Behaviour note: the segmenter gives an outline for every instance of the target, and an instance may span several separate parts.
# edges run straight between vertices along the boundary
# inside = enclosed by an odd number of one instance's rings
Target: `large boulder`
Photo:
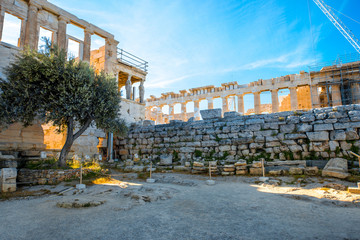
[[[201,114],[203,120],[209,119],[220,118],[222,117],[222,111],[219,107],[218,109],[214,109],[200,110],[200,114]]]
[[[346,159],[340,158],[334,158],[329,160],[322,172],[322,176],[324,177],[326,176],[338,178],[343,179],[349,176],[348,169],[348,164]]]
[[[160,155],[160,161],[159,165],[163,166],[167,166],[172,165],[173,157],[170,153],[169,155],[164,154],[162,155]]]

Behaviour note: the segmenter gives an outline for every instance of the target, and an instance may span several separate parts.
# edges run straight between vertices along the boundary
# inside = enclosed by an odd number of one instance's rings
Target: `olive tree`
[[[60,153],[59,164],[63,167],[66,163],[66,159],[73,143],[90,125],[95,124],[97,128],[123,135],[126,131],[126,125],[119,115],[120,105],[120,95],[115,79],[104,73],[97,74],[93,68],[86,62],[73,59],[68,60],[65,51],[53,46],[47,45],[46,51],[40,52],[28,49],[21,52],[5,71],[6,79],[0,79],[0,125],[8,125],[19,121],[25,126],[31,125],[36,119],[40,119],[45,123],[52,123],[59,132],[66,132],[66,141]]]

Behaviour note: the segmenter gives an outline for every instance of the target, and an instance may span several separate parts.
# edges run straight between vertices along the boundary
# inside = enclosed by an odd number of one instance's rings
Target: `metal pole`
[[[107,148],[108,146],[107,151],[107,160],[110,161],[113,159],[113,133],[109,132],[108,135]]]
[[[80,162],[80,184],[82,184],[82,159]]]
[[[209,171],[210,181],[211,179],[211,163],[209,161]]]
[[[152,170],[152,161],[150,164],[150,178],[151,180]]]

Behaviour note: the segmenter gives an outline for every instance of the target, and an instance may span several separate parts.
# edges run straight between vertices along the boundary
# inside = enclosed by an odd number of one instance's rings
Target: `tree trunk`
[[[71,118],[68,119],[67,128],[67,132],[66,141],[61,151],[59,159],[59,166],[64,167],[66,166],[66,161],[68,153],[69,153],[73,143],[90,125],[92,121],[92,118],[89,118],[85,124],[79,130],[79,131],[74,134],[73,135],[74,124],[74,120]]]
[[[68,122],[67,127],[67,131],[66,140],[64,145],[60,153],[59,162],[59,166],[64,167],[66,166],[66,159],[69,152],[74,141],[73,132],[73,119],[69,119]]]

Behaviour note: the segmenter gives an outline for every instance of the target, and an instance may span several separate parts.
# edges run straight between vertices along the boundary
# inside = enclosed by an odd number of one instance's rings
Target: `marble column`
[[[311,94],[312,108],[319,108],[320,106],[320,100],[318,90],[318,86],[314,85],[312,86],[311,87]]]
[[[208,104],[208,109],[213,109],[214,108],[213,103],[213,98],[207,98]]]
[[[132,89],[132,96],[131,98],[134,102],[136,99],[136,88],[135,85]]]
[[[181,120],[183,121],[187,121],[187,111],[186,107],[187,103],[186,102],[182,102],[181,105]]]
[[[237,95],[238,101],[237,106],[238,104],[238,112],[242,115],[244,115],[244,104],[243,95],[241,94],[242,95]]]
[[[272,106],[272,113],[280,112],[279,111],[279,102],[278,93],[278,89],[274,89],[272,90],[271,90]]]
[[[83,51],[83,61],[90,62],[91,50],[91,36],[93,33],[88,29],[84,29],[84,34]]]
[[[255,114],[261,114],[261,105],[260,96],[260,92],[255,92],[253,93],[254,97],[254,110]]]
[[[195,102],[194,100],[194,116],[195,120],[199,120],[201,119],[200,112],[200,105],[199,107],[200,103],[200,100],[196,100]]]
[[[175,118],[174,113],[174,104],[169,104],[169,121],[172,120],[176,119]]]
[[[158,106],[156,112],[156,124],[161,124],[163,123],[162,114],[162,106]]]
[[[126,95],[126,99],[131,99],[131,91],[132,89],[131,84],[132,86],[131,80],[132,74],[131,76],[129,73],[128,78],[125,85]]]
[[[106,38],[105,43],[105,59],[104,68],[105,72],[111,72],[113,68],[117,61],[117,46],[119,42],[117,41],[113,38]]]
[[[291,111],[293,111],[298,110],[298,106],[297,93],[297,89],[296,87],[292,87],[288,89],[290,90],[290,95]]]
[[[32,49],[37,49],[38,37],[38,33],[37,22],[38,18],[37,18],[39,7],[33,4],[33,2],[32,0],[29,4],[27,16],[26,26],[25,33],[25,45],[30,47]]]
[[[5,12],[3,7],[0,5],[0,42],[2,38],[3,27]]]
[[[226,96],[227,97],[222,97],[222,112],[224,115],[224,113],[229,111],[228,108],[228,97]]]
[[[342,105],[341,95],[340,86],[339,84],[335,84],[337,85],[332,85],[331,88],[332,104],[332,106],[337,106]]]
[[[67,44],[66,40],[67,28],[68,19],[62,16],[59,16],[58,19],[58,23],[57,40],[57,44],[60,49],[64,49],[67,50]]]
[[[139,95],[140,103],[144,103],[144,96],[145,92],[144,85],[144,80],[141,80],[139,88]]]

